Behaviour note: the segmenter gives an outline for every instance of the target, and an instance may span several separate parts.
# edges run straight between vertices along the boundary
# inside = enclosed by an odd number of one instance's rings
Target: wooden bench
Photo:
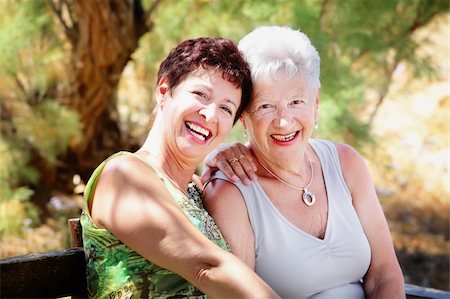
[[[0,298],[56,298],[68,296],[75,298],[87,298],[86,275],[86,263],[84,251],[82,247],[81,225],[78,218],[74,219],[69,219],[68,223],[71,234],[71,244],[72,248],[42,253],[31,254],[3,259],[0,259]]]
[[[0,298],[56,298],[70,296],[74,298],[87,298],[86,277],[86,264],[84,252],[82,246],[81,225],[78,218],[68,220],[71,237],[71,242],[72,248],[44,253],[31,254],[27,255],[8,258],[0,260]],[[405,284],[405,292],[408,299],[419,298],[446,299],[450,298],[450,292],[417,286],[410,284]]]

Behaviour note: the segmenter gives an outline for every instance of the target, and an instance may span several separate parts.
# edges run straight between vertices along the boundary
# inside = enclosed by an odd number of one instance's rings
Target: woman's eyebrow
[[[226,100],[225,98],[226,102],[230,103],[232,105],[237,109],[238,109],[238,105],[236,105],[236,103],[230,99],[226,98]]]

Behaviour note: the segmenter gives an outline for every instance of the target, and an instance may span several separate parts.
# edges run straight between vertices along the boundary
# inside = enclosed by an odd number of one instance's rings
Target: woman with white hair
[[[283,298],[404,298],[404,280],[393,246],[388,226],[378,199],[368,168],[360,155],[349,145],[311,138],[318,117],[320,60],[318,53],[305,34],[287,27],[267,26],[256,29],[241,40],[239,46],[250,66],[254,90],[252,102],[240,119],[250,139],[246,146],[239,144],[226,148],[207,159],[202,180],[207,180],[215,166],[220,169],[205,186],[205,206],[220,228],[233,253],[243,260]],[[237,175],[241,177],[252,176],[258,178],[246,182],[237,181]]]

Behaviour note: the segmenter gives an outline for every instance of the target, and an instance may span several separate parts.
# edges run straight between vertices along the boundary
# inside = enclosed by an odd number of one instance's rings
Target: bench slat
[[[450,292],[436,289],[423,287],[415,285],[409,284],[405,284],[405,293],[407,294],[407,298],[419,298],[440,299],[449,299],[450,297]]]
[[[8,258],[0,260],[0,294],[2,298],[49,298],[62,297],[71,295],[77,297],[87,298],[86,277],[86,264],[84,252],[82,248],[71,248],[69,249],[59,250],[46,253],[33,254]]]

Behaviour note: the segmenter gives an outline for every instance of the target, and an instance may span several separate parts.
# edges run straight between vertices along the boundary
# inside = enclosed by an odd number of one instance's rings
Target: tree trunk
[[[115,151],[129,148],[124,144],[118,125],[118,115],[115,99],[115,95],[122,71],[131,58],[131,54],[136,50],[140,37],[151,29],[150,15],[159,4],[159,0],[155,0],[152,6],[148,11],[144,11],[140,0],[52,0],[53,8],[65,29],[66,35],[72,45],[73,55],[73,69],[68,71],[73,82],[69,106],[79,113],[82,124],[82,137],[71,145],[70,149],[61,164],[60,172],[75,170],[85,179],[99,162]]]

